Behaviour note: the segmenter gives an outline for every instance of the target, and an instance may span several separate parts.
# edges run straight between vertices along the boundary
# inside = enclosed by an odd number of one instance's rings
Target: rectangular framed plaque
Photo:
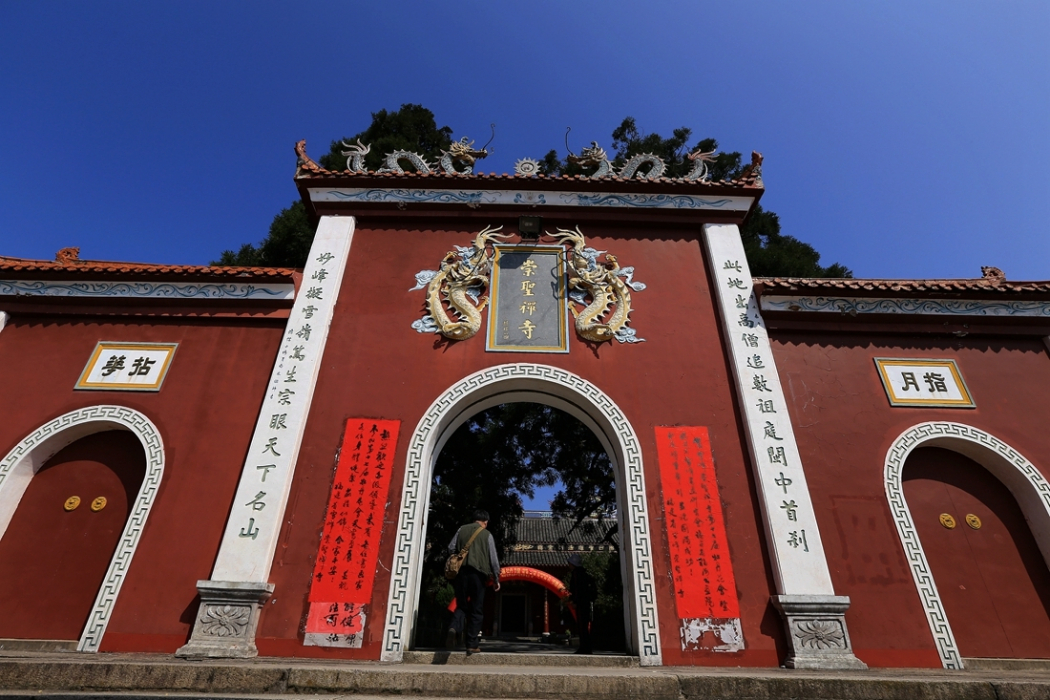
[[[568,307],[566,299],[567,275],[563,246],[539,245],[496,245],[492,273],[486,350],[500,352],[527,352],[568,353]]]
[[[178,343],[136,343],[100,341],[96,346],[74,389],[82,390],[160,391]]]
[[[873,358],[891,406],[975,408],[975,403],[954,360],[941,359]]]

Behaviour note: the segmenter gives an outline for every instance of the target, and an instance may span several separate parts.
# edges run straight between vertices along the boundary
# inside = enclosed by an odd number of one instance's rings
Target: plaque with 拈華
[[[566,275],[564,249],[560,246],[496,245],[493,263],[486,350],[493,351],[568,353],[568,308],[566,300]]]

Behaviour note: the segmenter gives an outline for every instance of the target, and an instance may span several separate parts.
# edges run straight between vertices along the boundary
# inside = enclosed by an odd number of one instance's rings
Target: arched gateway
[[[402,493],[383,641],[382,660],[399,662],[411,635],[417,604],[429,495],[435,458],[445,441],[467,419],[478,412],[502,403],[525,402],[541,403],[568,412],[589,427],[603,444],[616,473],[619,526],[624,535],[621,561],[631,642],[643,665],[661,665],[658,616],[654,596],[648,509],[641,453],[635,432],[618,406],[595,385],[567,371],[541,364],[520,363],[501,365],[476,372],[452,386],[433,402],[411,435]]]
[[[585,175],[541,176],[527,157],[506,177],[473,173],[451,153],[440,172],[368,171],[358,153],[346,170],[327,170],[311,159],[300,142],[294,181],[317,230],[303,270],[80,263],[73,248],[51,261],[0,260],[0,404],[0,453],[14,449],[0,466],[0,531],[36,465],[85,431],[122,428],[136,433],[147,455],[147,474],[101,592],[84,582],[76,595],[98,596],[81,650],[172,652],[189,657],[281,656],[397,662],[413,644],[434,461],[451,433],[479,411],[510,402],[540,402],[575,416],[597,436],[615,468],[626,637],[643,664],[833,668],[960,665],[949,627],[917,535],[935,567],[952,553],[925,533],[940,526],[932,497],[912,515],[904,503],[904,462],[919,443],[960,451],[994,473],[1014,494],[1044,552],[1050,552],[1050,432],[1046,431],[1045,397],[1050,391],[1050,282],[1014,282],[992,267],[979,279],[946,281],[752,278],[739,226],[755,213],[764,188],[760,153],[731,180],[711,181],[705,169],[711,153],[693,153],[693,172],[642,179],[632,167],[617,170],[597,144],[579,156]],[[577,544],[544,537],[531,552],[559,558]],[[1024,543],[1024,556],[1003,575],[1020,579],[1035,550]],[[110,392],[107,405],[84,408],[88,391]],[[988,527],[980,531],[948,543],[992,541]],[[1036,656],[1040,646],[1021,643],[1012,656]],[[141,526],[155,498],[156,515],[144,534]],[[133,551],[135,564],[115,606]],[[885,460],[887,436],[901,436]]]

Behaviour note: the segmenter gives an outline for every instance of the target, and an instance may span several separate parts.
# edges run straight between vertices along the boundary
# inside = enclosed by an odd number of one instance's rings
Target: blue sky
[[[334,140],[366,128],[370,112],[414,101],[433,109],[440,123],[484,143],[490,121],[498,124],[494,155],[482,163],[485,171],[510,172],[516,159],[560,149],[569,124],[575,149],[593,139],[609,148],[611,132],[626,115],[634,116],[643,130],[666,134],[679,125],[718,139],[723,149],[765,153],[766,207],[780,214],[784,231],[816,246],[826,263],[839,261],[866,277],[976,277],[982,264],[1000,266],[1010,279],[1050,279],[1050,40],[1050,2],[749,2],[533,2],[235,3],[184,2],[2,3],[0,14],[0,255],[50,259],[61,246],[80,246],[84,258],[204,264],[222,251],[263,237],[273,216],[297,196],[292,181],[295,139],[305,138],[315,158]]]

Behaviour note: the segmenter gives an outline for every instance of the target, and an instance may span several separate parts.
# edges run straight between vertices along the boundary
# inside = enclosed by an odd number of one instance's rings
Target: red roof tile
[[[817,278],[755,278],[755,287],[762,295],[796,295],[806,293],[850,293],[862,296],[870,296],[878,294],[928,296],[938,294],[980,293],[985,294],[1050,294],[1050,281],[1008,281],[997,268],[982,268],[986,275],[978,279],[923,279],[919,280],[891,279]]]
[[[288,268],[201,266],[189,265],[170,265],[107,261],[79,260],[72,249],[62,249],[58,261],[37,260],[0,256],[0,274],[17,273],[21,276],[28,273],[62,276],[71,275],[80,276],[117,275],[154,276],[201,279],[242,279],[249,278],[259,280],[292,282],[295,270]]]

